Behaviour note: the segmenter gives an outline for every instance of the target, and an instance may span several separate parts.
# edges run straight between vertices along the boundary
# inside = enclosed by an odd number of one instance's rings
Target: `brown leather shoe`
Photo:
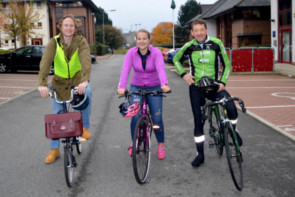
[[[60,157],[60,153],[59,148],[55,149],[50,149],[49,155],[46,157],[45,162],[46,164],[50,164],[54,162],[56,159]]]
[[[90,139],[91,137],[91,135],[88,129],[87,128],[83,128],[83,131],[82,138],[86,139]]]

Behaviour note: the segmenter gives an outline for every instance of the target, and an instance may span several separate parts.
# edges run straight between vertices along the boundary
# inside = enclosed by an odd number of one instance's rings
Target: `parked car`
[[[172,49],[165,49],[162,51],[163,59],[165,62],[165,57],[167,52]]]
[[[39,71],[39,65],[43,54],[45,49],[45,46],[39,45],[30,45],[32,46],[28,46],[22,47],[12,52],[3,54],[0,54],[0,73],[11,71],[9,72],[15,72],[18,70],[24,70]],[[92,63],[96,63],[96,57],[93,55],[91,55],[91,59]],[[54,66],[52,65],[50,69],[49,75],[54,73]]]
[[[175,50],[176,49],[171,49],[168,51],[167,52],[165,55],[165,57],[164,61],[168,63],[171,63],[172,62],[171,55]]]
[[[92,55],[91,56],[91,60],[92,64],[96,63],[96,56]]]
[[[166,55],[166,59],[164,60],[168,63],[173,63],[173,59],[174,57],[180,49],[175,49],[177,50],[169,51]],[[188,60],[188,56],[183,56],[181,60],[179,61],[182,63],[187,60]]]
[[[18,49],[12,52],[4,54],[0,54],[0,72],[9,72],[7,71],[15,72],[18,70],[24,70],[39,71],[39,64],[40,62],[45,49],[45,46],[39,45],[33,45],[29,46],[25,46]],[[50,74],[53,74],[54,71],[53,64],[50,70]]]

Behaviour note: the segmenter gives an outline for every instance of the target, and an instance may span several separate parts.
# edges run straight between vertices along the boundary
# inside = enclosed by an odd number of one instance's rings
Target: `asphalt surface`
[[[164,118],[166,138],[166,159],[161,161],[156,158],[156,141],[154,135],[152,139],[153,144],[149,176],[145,185],[138,185],[134,178],[131,159],[128,154],[127,149],[131,141],[129,127],[130,119],[123,119],[118,111],[118,106],[124,99],[118,99],[116,92],[124,56],[118,55],[100,61],[92,67],[91,82],[93,92],[93,100],[90,131],[93,135],[92,139],[83,144],[83,154],[76,157],[78,164],[75,175],[75,184],[71,190],[66,186],[63,169],[63,155],[53,164],[47,165],[43,162],[49,151],[49,140],[45,138],[43,115],[52,113],[50,100],[40,98],[39,93],[35,90],[9,102],[0,105],[1,123],[0,151],[0,196],[10,197],[21,196],[104,196],[108,197],[125,196],[191,196],[206,197],[210,196],[273,197],[293,196],[295,189],[295,161],[294,142],[267,126],[249,116],[240,113],[239,124],[239,130],[244,140],[242,150],[244,158],[243,168],[244,176],[244,188],[242,192],[236,190],[230,176],[225,156],[219,157],[214,149],[209,149],[208,144],[210,140],[206,135],[205,153],[206,155],[205,164],[196,169],[191,167],[190,163],[195,155],[195,147],[193,137],[193,119],[188,96],[188,88],[185,82],[169,70],[167,72],[172,93],[164,99]]]

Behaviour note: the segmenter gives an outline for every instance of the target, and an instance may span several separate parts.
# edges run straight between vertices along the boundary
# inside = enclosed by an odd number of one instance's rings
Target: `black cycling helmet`
[[[73,109],[77,110],[81,110],[86,108],[89,103],[89,99],[87,95],[88,94],[82,95],[78,94],[77,90],[76,92],[75,90],[72,101],[70,102],[72,106]]]
[[[201,78],[198,82],[198,86],[201,91],[205,94],[209,96],[212,95],[217,92],[219,88],[219,84],[216,82],[211,78],[207,76],[205,76]]]

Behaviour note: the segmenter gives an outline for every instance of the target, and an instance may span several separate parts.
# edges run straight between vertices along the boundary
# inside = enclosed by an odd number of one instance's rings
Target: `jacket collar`
[[[138,45],[135,49],[138,54],[141,55],[142,55],[140,52]],[[148,56],[151,52],[149,51],[151,51],[151,47],[149,46],[148,50],[146,55]]]

